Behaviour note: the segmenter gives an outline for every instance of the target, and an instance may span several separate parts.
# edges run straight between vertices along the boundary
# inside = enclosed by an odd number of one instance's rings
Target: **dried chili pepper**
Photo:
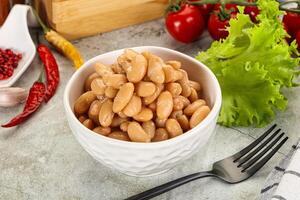
[[[56,32],[52,30],[46,32],[45,37],[47,40],[49,42],[60,51],[68,58],[73,61],[73,63],[76,69],[80,68],[84,62],[79,52],[73,45],[73,44],[68,41]]]
[[[6,128],[16,126],[27,120],[40,106],[44,100],[45,94],[46,89],[44,83],[39,80],[34,83],[29,92],[28,98],[27,98],[23,112],[14,118],[9,122],[6,124],[2,125],[2,127]]]
[[[44,34],[47,41],[51,44],[60,52],[72,61],[76,69],[78,69],[84,62],[83,58],[81,57],[80,53],[72,43],[68,41],[62,36],[56,32],[45,25],[42,21],[34,9],[34,12],[36,16],[39,23],[43,29]]]
[[[58,86],[60,77],[59,76],[59,71],[57,63],[51,51],[47,46],[43,44],[39,44],[37,50],[42,61],[43,62],[46,73],[47,82],[46,89],[45,97],[45,101],[48,102],[54,94]]]

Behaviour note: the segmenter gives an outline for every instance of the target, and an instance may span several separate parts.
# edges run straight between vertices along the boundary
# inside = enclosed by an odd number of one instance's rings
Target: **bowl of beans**
[[[68,123],[76,139],[89,154],[104,165],[129,175],[138,176],[147,176],[161,173],[171,168],[190,157],[205,145],[214,132],[222,101],[219,83],[213,73],[203,64],[193,58],[181,53],[167,48],[148,46],[143,46],[109,52],[95,57],[86,62],[71,78],[66,87],[64,95],[64,105]]]

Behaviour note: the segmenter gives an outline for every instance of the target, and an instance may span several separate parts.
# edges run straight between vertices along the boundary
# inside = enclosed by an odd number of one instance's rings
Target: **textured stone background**
[[[106,167],[97,162],[82,149],[73,136],[64,117],[63,104],[63,91],[68,80],[74,71],[69,61],[58,54],[55,54],[60,67],[61,77],[61,82],[57,93],[49,103],[45,105],[29,120],[21,126],[11,129],[0,129],[0,199],[8,199],[12,200],[19,199],[84,199],[119,200],[168,181],[197,171],[208,170],[213,162],[235,153],[259,136],[264,129],[245,128],[231,129],[219,126],[217,127],[215,137],[211,139],[210,143],[206,149],[198,153],[186,162],[162,175],[146,178],[136,178],[127,176]],[[257,198],[267,176],[275,165],[282,159],[298,136],[299,125],[297,121],[299,117],[299,87],[285,92],[289,98],[289,105],[286,112],[278,114],[275,121],[285,130],[291,139],[271,161],[251,179],[242,183],[234,185],[229,185],[210,178],[198,180],[171,191],[157,198],[163,200],[180,200],[184,199],[195,200],[203,199],[222,200],[227,199],[234,200],[253,199]],[[75,41],[75,45],[79,48],[85,59],[116,49],[145,45],[154,45],[172,48],[192,56],[209,47],[211,41],[206,32],[198,42],[187,45],[180,44],[171,39],[167,34],[162,20],[158,20],[147,23],[88,38]],[[29,87],[37,78],[42,67],[37,58],[15,86]],[[0,108],[0,124],[6,122],[22,110],[22,105],[14,108],[6,109]]]

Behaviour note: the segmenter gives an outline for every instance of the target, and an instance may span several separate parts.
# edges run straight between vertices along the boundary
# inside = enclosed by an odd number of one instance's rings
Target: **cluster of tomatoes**
[[[193,5],[185,3],[182,3],[177,6],[172,7],[166,17],[166,26],[169,33],[177,40],[181,42],[186,43],[192,42],[199,38],[199,37],[203,32],[206,26],[211,36],[215,40],[219,40],[228,36],[228,32],[225,27],[229,25],[230,19],[235,17],[238,12],[237,4],[227,4],[223,5],[219,4],[211,4]],[[256,23],[257,22],[256,17],[259,13],[259,9],[255,6],[246,6],[244,12],[249,15],[252,21]],[[195,2],[200,0],[189,0]]]
[[[184,43],[188,43],[192,42],[196,40],[200,37],[204,30],[206,26],[211,36],[214,40],[219,40],[228,36],[228,32],[226,28],[229,24],[230,19],[236,17],[236,14],[239,12],[236,4],[227,4],[223,5],[217,4],[211,4],[193,5],[185,3],[180,3],[179,5],[171,7],[171,8],[166,17],[166,27],[169,33],[177,40]],[[286,39],[290,42],[296,39],[300,51],[300,14],[292,12],[287,12],[283,18],[283,23],[285,28],[287,32],[292,38]],[[255,6],[245,6],[244,13],[249,15],[251,20],[255,23],[258,22],[256,17],[259,13],[259,9]],[[190,2],[195,2],[200,0],[190,0]],[[252,2],[255,0],[248,0],[248,2]]]

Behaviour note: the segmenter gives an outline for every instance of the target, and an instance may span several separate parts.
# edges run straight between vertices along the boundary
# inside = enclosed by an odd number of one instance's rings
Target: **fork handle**
[[[206,177],[216,176],[210,171],[206,171],[208,172],[200,172],[188,175],[174,180],[161,185],[148,190],[136,195],[130,197],[124,200],[147,200],[157,196],[161,194],[171,190],[182,185],[192,181],[198,179]]]

